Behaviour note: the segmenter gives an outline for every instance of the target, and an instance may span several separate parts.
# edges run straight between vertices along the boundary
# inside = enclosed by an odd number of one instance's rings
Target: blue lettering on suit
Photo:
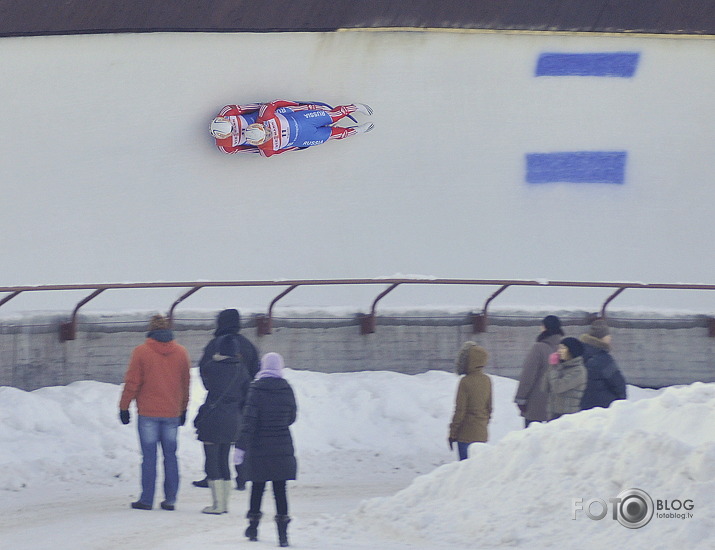
[[[282,113],[287,119],[290,126],[290,136],[288,147],[307,147],[320,144],[328,140],[331,134],[331,129],[332,119],[326,111],[320,110],[311,110],[309,111],[302,111]]]

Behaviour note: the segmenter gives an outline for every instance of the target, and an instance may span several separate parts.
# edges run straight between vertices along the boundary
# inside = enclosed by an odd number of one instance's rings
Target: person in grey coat
[[[610,352],[611,348],[611,336],[609,328],[604,319],[597,319],[590,325],[588,333],[582,335],[580,339],[584,345],[584,360],[588,375],[588,379],[586,389],[582,398],[581,406],[583,410],[599,407],[607,408],[614,400],[627,399],[626,381]]]
[[[246,479],[252,482],[249,510],[247,514],[249,525],[245,533],[246,537],[253,541],[257,540],[259,522],[262,516],[261,505],[266,483],[271,481],[276,507],[275,521],[277,526],[280,547],[288,547],[287,528],[289,521],[286,482],[297,478],[297,465],[291,433],[289,427],[296,421],[297,407],[294,393],[289,383],[283,378],[284,362],[282,356],[277,353],[268,353],[261,358],[260,370],[250,387],[243,413],[243,421],[236,447],[245,451],[243,466]]]
[[[531,348],[523,364],[518,387],[514,400],[524,418],[525,427],[529,426],[531,422],[543,422],[549,420],[546,407],[547,401],[547,395],[543,388],[542,379],[548,367],[548,361],[549,355],[555,352],[559,343],[564,335],[559,317],[553,315],[548,315],[542,321],[542,331],[537,338],[536,342]]]
[[[577,338],[568,337],[563,339],[559,345],[555,360],[550,362],[546,375],[543,380],[544,387],[547,394],[547,413],[549,420],[554,420],[565,414],[580,412],[581,408],[581,399],[586,388],[587,374],[582,357],[584,346]]]

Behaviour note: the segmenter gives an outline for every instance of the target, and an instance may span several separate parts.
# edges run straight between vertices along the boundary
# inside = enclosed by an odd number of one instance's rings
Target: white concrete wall
[[[11,38],[0,39],[0,137],[1,238],[4,285],[127,281],[366,277],[416,274],[452,277],[712,283],[715,261],[710,253],[715,199],[713,148],[715,141],[715,41],[709,39],[494,33],[342,32],[274,34],[162,34]],[[333,104],[360,101],[373,105],[376,129],[368,135],[270,159],[220,155],[207,134],[208,121],[223,104],[276,98],[325,101]],[[527,183],[525,157],[531,152],[624,150],[628,154],[623,184]],[[640,58],[633,77],[536,77],[536,66],[543,52],[583,53],[635,51]],[[625,307],[676,308],[713,312],[715,295],[626,293],[617,302]],[[594,308],[604,297],[582,294],[508,291],[498,303]],[[460,289],[394,293],[384,305],[435,305],[471,303]],[[27,293],[4,305],[4,311],[69,310],[81,298]],[[337,297],[332,291],[291,293],[284,305],[363,305],[361,291],[353,289]],[[151,307],[143,294],[106,292],[86,307],[112,311]],[[189,299],[190,307],[222,307],[226,299],[205,291]],[[249,293],[239,303],[263,306],[264,297]]]

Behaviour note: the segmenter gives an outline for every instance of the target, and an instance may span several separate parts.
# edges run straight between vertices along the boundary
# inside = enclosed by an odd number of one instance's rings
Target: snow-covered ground
[[[299,418],[293,429],[300,465],[299,479],[289,485],[292,545],[297,548],[325,549],[546,548],[712,548],[715,544],[715,444],[711,429],[715,421],[715,384],[700,384],[657,391],[629,387],[629,401],[524,429],[512,403],[516,382],[494,376],[495,408],[489,444],[472,446],[471,459],[460,463],[447,447],[446,436],[458,377],[435,371],[413,376],[384,372],[332,374],[287,370],[299,402]],[[277,542],[271,520],[262,524],[259,544],[249,543],[243,536],[248,494],[235,492],[228,515],[216,517],[199,513],[209,499],[209,491],[193,487],[189,481],[202,477],[202,450],[190,427],[181,428],[180,453],[182,483],[176,512],[130,510],[129,503],[138,497],[140,460],[135,423],[123,427],[116,418],[120,386],[86,381],[28,392],[8,387],[0,387],[0,549],[75,550],[116,548],[190,550],[197,548],[273,547]],[[608,516],[597,522],[578,512],[573,520],[573,498],[607,500],[630,488],[643,489],[656,501],[692,501],[691,519],[654,517],[644,528],[630,530]],[[191,416],[205,396],[199,379],[193,378]],[[274,509],[269,497],[263,507],[269,519]]]

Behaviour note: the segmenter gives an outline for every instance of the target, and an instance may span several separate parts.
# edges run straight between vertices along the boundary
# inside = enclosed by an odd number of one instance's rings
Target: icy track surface
[[[512,401],[516,383],[493,376],[495,403],[490,444],[473,446],[470,459],[460,464],[446,446],[446,431],[451,415],[457,376],[437,371],[414,376],[386,372],[327,374],[288,370],[287,375],[296,391],[300,415],[293,429],[299,457],[299,480],[289,483],[292,547],[322,550],[530,548],[578,548],[712,548],[714,544],[715,446],[711,432],[715,417],[715,384],[699,384],[657,392],[629,387],[629,401],[523,430]],[[202,478],[202,450],[190,427],[181,428],[180,451],[182,483],[176,512],[130,510],[129,503],[138,497],[140,460],[135,423],[123,427],[116,418],[120,386],[95,382],[77,382],[65,387],[53,387],[27,392],[3,386],[0,393],[0,548],[18,550],[95,550],[124,547],[140,550],[193,550],[197,548],[275,547],[272,500],[267,497],[259,543],[251,546],[243,536],[248,494],[234,492],[230,513],[219,518],[199,513],[209,500],[209,490],[194,488],[189,481]],[[690,499],[695,503],[692,519],[654,519],[642,529],[627,529],[609,517],[597,522],[581,515],[572,520],[572,498],[607,499],[628,488],[642,488],[654,499]],[[192,386],[191,418],[204,397],[202,385],[195,375]]]
[[[333,33],[156,33],[6,38],[0,39],[0,73],[8,84],[0,89],[0,189],[5,207],[0,223],[3,240],[2,285],[209,280],[213,281],[392,277],[396,274],[452,278],[709,283],[715,270],[711,228],[715,210],[712,151],[715,135],[711,89],[715,89],[715,41],[660,38],[440,32],[341,32]],[[280,99],[332,103],[367,102],[375,115],[355,117],[361,123],[373,121],[376,129],[366,134],[267,159],[251,155],[222,155],[207,132],[210,120],[226,104]],[[623,184],[528,184],[525,179],[526,153],[611,150],[628,152],[627,178]],[[634,78],[582,78],[534,77],[540,54],[557,51],[639,52],[641,61]],[[607,298],[602,289],[511,288],[497,299],[500,306],[546,305],[593,308]],[[494,290],[456,287],[401,288],[381,301],[380,306],[436,306],[483,302]],[[617,298],[616,307],[694,310],[710,314],[715,308],[715,292],[628,292]],[[292,291],[281,306],[369,306],[376,288],[319,288]],[[158,291],[106,292],[82,308],[105,311],[165,307],[180,295],[173,289],[167,297]],[[265,308],[277,292],[274,288],[239,292],[202,290],[181,305],[216,310],[228,302]],[[24,293],[1,307],[0,311],[70,310],[84,296],[61,293]]]

